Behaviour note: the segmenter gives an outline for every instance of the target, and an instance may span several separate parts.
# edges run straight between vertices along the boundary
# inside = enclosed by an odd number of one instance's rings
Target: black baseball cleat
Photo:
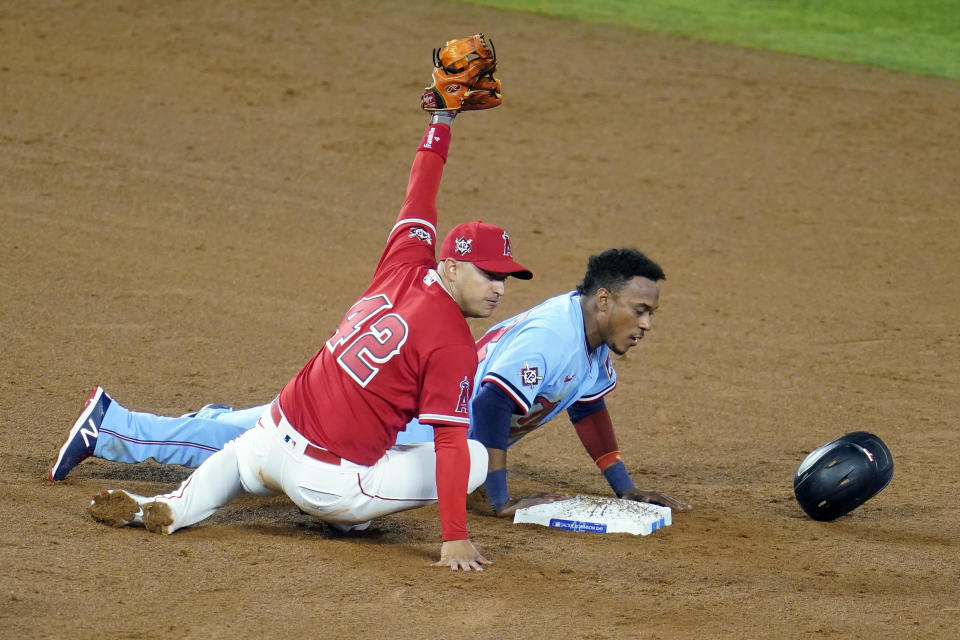
[[[85,405],[84,409],[69,432],[66,441],[60,449],[58,455],[48,473],[49,481],[59,481],[64,479],[74,467],[84,460],[93,455],[103,418],[112,401],[101,386],[97,386],[91,394]]]

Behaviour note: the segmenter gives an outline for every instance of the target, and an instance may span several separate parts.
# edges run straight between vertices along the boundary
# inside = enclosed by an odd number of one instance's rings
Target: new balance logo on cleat
[[[79,433],[83,437],[83,441],[86,448],[92,450],[99,435],[98,425],[94,422],[92,418],[88,418],[86,423],[90,428],[81,428]]]
[[[76,465],[93,455],[100,432],[103,419],[112,401],[102,388],[98,386],[93,391],[87,401],[84,409],[68,433],[68,435],[48,473],[49,481],[62,481]]]

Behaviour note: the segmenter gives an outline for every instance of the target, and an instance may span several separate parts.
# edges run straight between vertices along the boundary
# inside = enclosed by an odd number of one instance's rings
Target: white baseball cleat
[[[119,527],[134,524],[143,525],[143,504],[149,501],[147,498],[120,490],[107,490],[99,493],[91,501],[88,511],[94,519],[112,527]]]
[[[88,511],[94,519],[112,527],[120,527],[130,525],[139,525],[154,533],[170,534],[169,528],[173,521],[173,513],[168,503],[122,490],[106,490],[96,495],[91,501]]]

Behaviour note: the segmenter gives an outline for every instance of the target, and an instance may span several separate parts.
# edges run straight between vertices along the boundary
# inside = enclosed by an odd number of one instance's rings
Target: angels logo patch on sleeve
[[[521,369],[520,372],[521,385],[534,388],[543,380],[543,376],[539,372],[539,368],[535,366],[531,366],[526,361]]]
[[[455,412],[460,413],[467,414],[468,410],[470,394],[469,392],[470,386],[469,378],[465,377],[460,383],[460,392]]]

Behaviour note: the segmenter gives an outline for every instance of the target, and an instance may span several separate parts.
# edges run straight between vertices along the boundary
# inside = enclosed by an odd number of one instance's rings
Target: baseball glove
[[[493,43],[481,33],[467,38],[448,41],[444,47],[433,51],[434,65],[432,85],[424,89],[421,100],[421,107],[427,111],[448,110],[476,110],[496,107],[502,102],[500,81],[493,75],[496,70],[497,60]]]

